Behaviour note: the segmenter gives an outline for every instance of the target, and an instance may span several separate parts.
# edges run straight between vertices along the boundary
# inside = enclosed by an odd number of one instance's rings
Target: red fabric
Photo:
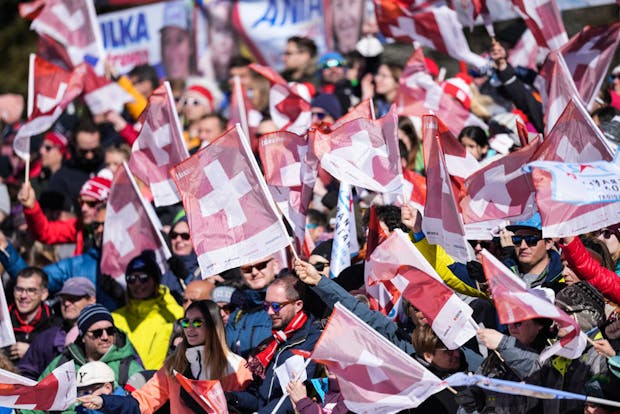
[[[597,289],[608,299],[618,304],[620,303],[620,278],[615,272],[600,265],[589,253],[579,238],[576,236],[570,244],[563,246],[563,253],[571,269],[581,278],[587,281]]]
[[[42,211],[38,201],[31,209],[24,208],[24,213],[29,231],[34,239],[46,244],[77,243],[73,255],[78,255],[83,253],[84,241],[84,237],[82,232],[79,228],[79,223],[76,218],[72,218],[65,220],[49,221]]]
[[[121,130],[117,132],[131,147],[136,139],[137,139],[138,135],[138,131],[136,131],[134,127],[129,123],[127,123],[125,127]]]

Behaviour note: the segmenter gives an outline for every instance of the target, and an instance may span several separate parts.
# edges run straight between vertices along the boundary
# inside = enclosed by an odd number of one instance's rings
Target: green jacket
[[[104,362],[115,372],[115,377],[116,385],[124,386],[128,378],[135,373],[145,370],[135,349],[123,331],[117,331],[114,345],[109,350],[99,361]],[[59,366],[70,360],[74,361],[76,373],[82,365],[88,362],[85,357],[83,347],[76,342],[68,346],[62,354],[58,356],[52,361],[38,379],[41,380]],[[43,413],[43,411],[29,410],[19,410],[19,413],[26,414]],[[74,406],[72,406],[62,413],[75,413]]]

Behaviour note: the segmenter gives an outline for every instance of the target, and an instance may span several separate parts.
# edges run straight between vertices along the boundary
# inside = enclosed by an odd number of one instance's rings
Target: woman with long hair
[[[180,385],[175,376],[176,371],[188,378],[198,380],[219,380],[224,391],[242,390],[251,382],[252,376],[244,359],[230,351],[226,344],[224,327],[217,304],[209,300],[195,301],[186,309],[185,316],[180,322],[184,332],[184,338],[164,364],[145,385],[128,396],[86,396],[78,398],[86,408],[99,410],[105,413],[134,413],[149,414],[155,412],[168,401],[170,402],[170,411],[176,413],[194,413],[203,412],[199,405]]]

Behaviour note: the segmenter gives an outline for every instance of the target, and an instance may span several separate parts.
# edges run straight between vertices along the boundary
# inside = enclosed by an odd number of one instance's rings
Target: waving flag
[[[415,208],[421,211],[426,203],[426,194],[427,190],[426,181],[426,177],[420,174],[410,170],[404,169],[403,174],[404,181],[403,185],[404,189],[404,195],[409,195],[408,200]]]
[[[255,109],[247,95],[247,93],[238,76],[235,75],[232,89],[227,128],[229,129],[233,127],[238,123],[241,124],[243,130],[246,136],[250,138],[252,150],[256,154],[258,150],[258,143],[255,137],[257,128],[262,118],[262,114]]]
[[[508,62],[514,67],[520,66],[529,68],[533,70],[537,70],[537,58],[541,49],[536,40],[531,30],[526,29],[521,36],[519,40],[516,44],[510,51],[508,57]]]
[[[416,8],[416,2],[411,2],[388,0],[374,0],[377,22],[382,33],[386,36],[402,42],[411,42],[416,41],[423,46],[445,53],[457,60],[461,60],[475,67],[480,68],[484,67],[488,64],[487,60],[471,51],[462,30],[462,26],[458,20],[457,13],[446,6],[434,7],[430,5]],[[432,2],[423,2],[427,4]]]
[[[265,180],[269,185],[289,187],[301,186],[301,163],[304,158],[308,148],[307,137],[286,131],[277,131],[261,136],[259,143],[259,153],[264,172]]]
[[[541,140],[537,138],[529,144],[494,161],[469,176],[465,182],[465,194],[460,203],[464,223],[470,223],[502,219],[519,216],[528,212],[533,213],[535,209],[534,198],[534,190],[529,174],[523,171],[521,167],[533,159],[534,154],[541,144]]]
[[[450,179],[439,136],[437,119],[433,116],[428,115],[423,117],[423,144],[430,143],[428,161],[426,165],[427,179],[427,197],[422,224],[423,230],[430,244],[437,244],[442,246],[448,254],[458,261],[465,262],[472,260],[474,256],[471,248],[465,237],[465,231],[460,212],[456,203],[456,197]]]
[[[339,180],[374,191],[386,193],[402,194],[402,176],[397,136],[398,120],[394,106],[384,117],[378,120],[359,118],[344,124],[330,133],[324,133],[317,131],[314,140],[314,150],[320,161],[321,167]]]
[[[141,180],[149,185],[153,194],[156,206],[162,206],[174,204],[180,201],[179,195],[169,173],[169,169],[189,156],[184,141],[180,124],[168,81],[161,85],[156,89],[149,99],[149,105],[141,117],[142,128],[132,148],[132,154],[129,164],[131,171]]]
[[[74,67],[85,61],[95,68],[96,73],[103,75],[105,54],[102,39],[93,1],[87,0],[39,0],[29,3],[21,3],[19,9],[21,16],[32,20],[31,29],[35,31],[40,35],[47,35],[64,46]]]
[[[375,119],[373,105],[372,100],[368,99],[361,102],[335,121],[330,127],[331,130],[334,130],[348,122],[352,121],[358,118]]]
[[[547,48],[553,51],[558,49],[568,42],[568,38],[563,23],[560,11],[555,0],[512,0],[512,3],[523,18],[527,26],[533,34],[539,46]]]
[[[297,83],[288,84],[273,68],[252,63],[249,67],[271,82],[271,88],[269,98],[270,112],[272,119],[278,128],[300,134],[304,134],[310,126],[312,118],[310,103],[311,97],[309,90],[305,85]]]
[[[503,325],[538,318],[548,318],[554,320],[560,329],[565,328],[568,333],[554,344],[542,351],[539,359],[543,360],[554,354],[558,354],[571,359],[581,357],[586,344],[585,336],[581,331],[578,323],[574,319],[545,298],[528,291],[526,283],[503,265],[500,261],[487,251],[483,249],[482,256],[482,265],[492,293],[500,321]]]
[[[63,69],[31,54],[30,58],[28,94],[28,121],[20,127],[14,140],[13,145],[16,154],[23,159],[28,159],[30,155],[30,137],[48,130],[71,102],[81,94],[83,87],[83,80],[85,72],[85,67],[81,66],[70,72]]]
[[[332,253],[330,263],[330,278],[336,278],[343,270],[351,265],[351,256],[357,254],[359,250],[359,246],[357,238],[357,234],[354,207],[351,186],[347,183],[341,181],[339,186],[335,229],[334,233]]]
[[[95,73],[91,66],[85,65],[86,72],[84,78],[84,99],[90,110],[93,115],[103,114],[108,111],[122,112],[125,104],[133,101],[135,99],[117,83],[109,81],[108,79]]]
[[[228,131],[209,145],[173,168],[171,172],[178,188],[186,211],[195,249],[203,276],[215,275],[225,270],[259,260],[289,245],[288,236],[254,158],[238,123],[235,128]]]
[[[346,406],[351,411],[361,413],[371,412],[379,414],[395,413],[408,408],[416,407],[433,394],[445,388],[441,380],[404,352],[386,339],[337,302],[327,325],[318,341],[312,354],[313,359],[325,365],[338,378],[341,392]]]
[[[172,256],[161,234],[161,224],[151,205],[143,199],[127,165],[123,162],[123,166],[118,169],[115,175],[107,205],[103,237],[103,242],[101,264],[101,273],[112,276],[122,283],[126,267],[130,260],[137,256],[145,249],[154,250],[162,272],[166,270],[165,261]]]
[[[76,375],[73,361],[68,361],[55,369],[43,379],[37,382],[22,376],[0,369],[0,406],[18,409],[25,409],[51,411],[61,411],[65,410],[75,403],[77,396]]]
[[[228,414],[228,409],[225,395],[219,380],[192,380],[175,371],[175,377],[184,390],[204,409],[206,413],[213,414]]]

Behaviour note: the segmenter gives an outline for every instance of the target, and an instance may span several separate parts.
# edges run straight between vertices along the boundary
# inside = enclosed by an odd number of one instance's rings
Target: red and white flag
[[[382,33],[386,36],[404,42],[417,42],[421,45],[447,54],[457,60],[461,60],[477,68],[485,67],[488,63],[486,59],[474,53],[470,49],[464,34],[456,12],[445,5],[436,7],[436,1],[420,5],[415,2],[411,2],[388,0],[374,0],[377,22]]]
[[[243,131],[250,140],[252,151],[258,153],[258,143],[256,137],[256,131],[262,119],[262,115],[259,111],[255,109],[247,95],[247,93],[238,76],[233,77],[233,85],[231,94],[227,127],[229,129],[234,127],[238,122],[242,127]]]
[[[271,85],[269,98],[270,114],[274,122],[279,129],[290,131],[299,134],[304,134],[311,125],[312,118],[310,102],[311,100],[311,95],[308,87],[300,83],[287,83],[285,79],[271,67],[261,65],[253,63],[249,67],[270,81]]]
[[[358,118],[375,119],[374,112],[373,103],[371,99],[368,99],[361,102],[335,121],[330,127],[331,130],[334,130],[346,123]]]
[[[429,143],[429,156],[426,164],[427,182],[427,196],[422,227],[429,243],[442,246],[446,252],[456,260],[462,262],[473,260],[474,253],[465,236],[465,230],[444,156],[439,136],[439,128],[436,117],[429,115],[425,115],[422,120],[423,124],[423,144]]]
[[[620,22],[615,22],[607,25],[595,27],[586,26],[565,45],[561,48],[561,52],[580,96],[586,104],[586,108],[590,108],[604,80],[611,61],[620,41]]]
[[[433,394],[445,388],[441,380],[415,360],[370,327],[347,309],[337,303],[328,322],[312,353],[312,358],[318,362],[326,365],[330,371],[336,375],[346,407],[352,412],[385,414],[398,412],[408,408],[416,407]]]
[[[561,14],[557,4],[555,0],[512,0],[512,3],[523,18],[527,26],[531,31],[539,46],[548,48],[552,51],[559,49],[568,42],[568,36],[564,27]]]
[[[423,211],[424,206],[426,203],[426,194],[427,192],[426,177],[416,172],[410,170],[404,169],[403,174],[404,179],[403,184],[404,189],[403,192],[405,196],[409,195],[408,199],[407,201],[420,211]]]
[[[514,67],[520,66],[529,68],[533,70],[537,70],[537,61],[541,48],[537,43],[535,37],[530,29],[526,29],[521,36],[519,40],[514,47],[510,50],[508,58],[509,63]]]
[[[67,409],[75,403],[77,396],[76,375],[74,361],[68,361],[55,369],[43,379],[38,382],[11,372],[0,369],[0,406],[4,407],[27,410],[62,411]]]
[[[529,213],[530,217],[535,212],[534,191],[529,174],[522,171],[522,167],[533,159],[534,154],[541,144],[541,139],[537,138],[527,145],[492,162],[472,174],[465,182],[465,194],[460,203],[464,224],[494,220],[500,220]]]
[[[84,65],[86,69],[86,73],[84,77],[84,100],[93,115],[102,114],[110,110],[121,113],[125,104],[134,101],[133,97],[117,83],[110,81],[103,76],[97,75],[90,65]]]
[[[439,275],[401,230],[395,229],[390,236],[373,250],[365,266],[366,290],[378,304],[386,304],[378,309],[389,317],[399,315],[403,296],[424,313],[435,333],[449,349],[457,349],[475,335],[477,326],[471,317],[473,310],[454,294],[452,290],[444,284]]]
[[[135,181],[127,165],[124,163],[116,172],[108,200],[104,227],[101,265],[101,273],[115,278],[123,285],[126,265],[144,250],[149,249],[154,251],[163,274],[166,269],[165,261],[172,256],[161,234],[161,224],[151,205],[143,199]]]
[[[196,380],[190,379],[175,371],[174,373],[176,379],[184,390],[197,402],[206,413],[213,414],[228,414],[228,408],[225,395],[219,380]]]
[[[408,59],[399,82],[399,87],[394,102],[397,106],[399,115],[410,116],[422,116],[429,113],[434,113],[441,119],[450,119],[448,126],[453,135],[457,136],[464,127],[472,125],[487,128],[486,124],[462,105],[455,97],[446,92],[428,73],[421,47],[418,47]]]
[[[39,0],[29,3],[21,3],[19,8],[20,16],[32,20],[31,29],[35,31],[40,35],[46,35],[60,43],[65,48],[73,66],[86,62],[95,68],[96,73],[103,75],[105,54],[101,33],[93,1],[87,0]]]
[[[31,54],[30,59],[28,87],[28,100],[27,104],[28,120],[19,129],[13,143],[14,152],[23,159],[28,159],[30,155],[30,137],[47,131],[58,118],[69,104],[82,93],[84,75],[86,71],[83,65],[70,72]]]
[[[276,131],[262,136],[259,141],[259,153],[264,173],[266,183],[275,186],[293,187],[301,185],[301,165],[308,148],[307,135],[300,135],[286,131]]]
[[[319,159],[322,168],[339,180],[377,192],[396,194],[402,194],[402,173],[397,135],[398,125],[398,119],[394,105],[383,118],[376,120],[361,118],[351,121],[328,133],[317,131],[314,140],[314,151]]]
[[[535,294],[528,290],[525,282],[503,265],[500,261],[487,251],[483,249],[482,256],[482,265],[492,293],[500,322],[504,325],[538,318],[548,318],[554,320],[560,329],[564,328],[568,332],[557,343],[544,349],[539,358],[544,360],[555,353],[571,359],[580,357],[587,343],[577,321],[557,307],[542,295]]]
[[[289,244],[288,236],[271,197],[241,128],[237,123],[235,128],[230,130],[186,160],[174,167],[171,172],[179,191],[187,215],[194,246],[203,277],[215,275],[225,270],[259,260],[283,248]]]
[[[132,155],[129,162],[130,169],[138,178],[149,185],[153,195],[156,207],[174,204],[180,201],[178,192],[169,174],[170,168],[189,157],[185,142],[168,81],[157,88],[149,98],[149,104],[141,117],[142,128],[132,147]]]

